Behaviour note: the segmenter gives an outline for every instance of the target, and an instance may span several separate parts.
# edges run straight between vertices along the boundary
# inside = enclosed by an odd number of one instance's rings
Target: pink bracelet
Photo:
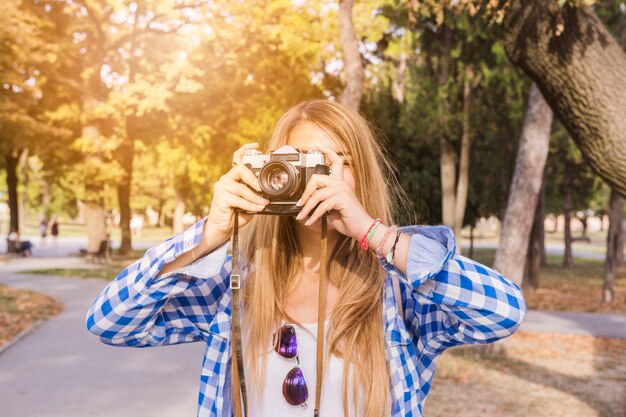
[[[382,258],[382,251],[387,239],[397,231],[397,226],[395,225],[391,225],[393,226],[390,226],[385,234],[382,239],[375,252],[376,252],[377,257]]]

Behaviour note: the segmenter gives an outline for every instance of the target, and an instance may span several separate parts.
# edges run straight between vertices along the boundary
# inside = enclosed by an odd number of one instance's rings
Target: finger
[[[259,144],[257,143],[248,143],[250,144],[245,144],[238,149],[234,152],[232,161],[234,166],[241,165],[241,162],[242,158],[246,151],[258,148]]]
[[[310,178],[300,199],[296,204],[298,206],[303,206],[314,192],[319,188],[325,187],[331,184],[334,179],[326,175],[314,174]]]
[[[232,194],[228,194],[225,199],[229,207],[241,209],[247,211],[254,212],[258,212],[264,209],[266,205],[260,204],[256,204],[245,199],[239,196]]]
[[[249,168],[245,165],[241,165],[237,168],[239,168],[239,173],[241,181],[259,192],[263,192],[260,185],[259,180]]]
[[[318,189],[313,193],[306,203],[302,208],[296,219],[300,220],[306,218],[311,211],[321,202],[327,199],[334,194],[334,190],[330,187],[323,187],[325,188]]]
[[[306,226],[310,225],[314,223],[321,217],[326,213],[331,211],[334,207],[335,203],[334,198],[326,200],[319,204],[317,208],[310,217],[305,223]]]
[[[315,145],[324,154],[331,164],[332,173],[331,175],[338,178],[342,179],[343,177],[344,162],[343,158],[330,148],[326,146],[322,145]]]
[[[262,192],[258,179],[247,166],[243,165],[238,165],[231,168],[226,175],[226,178],[237,182],[241,181],[259,192]]]
[[[234,182],[227,184],[226,190],[232,194],[233,194],[243,198],[253,203],[258,204],[262,204],[264,205],[269,204],[269,201],[258,195],[248,187],[244,184],[238,182]]]

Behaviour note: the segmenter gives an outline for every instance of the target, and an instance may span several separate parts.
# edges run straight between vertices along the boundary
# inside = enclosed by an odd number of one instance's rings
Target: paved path
[[[66,242],[47,256],[45,252],[39,257],[12,260],[7,264],[0,264],[0,283],[19,288],[29,289],[52,296],[66,304],[63,312],[48,321],[0,354],[0,417],[80,417],[89,416],[142,417],[176,417],[195,416],[199,375],[203,353],[203,345],[199,343],[148,349],[118,348],[107,346],[85,330],[84,319],[89,305],[106,284],[103,280],[61,278],[39,275],[26,275],[17,273],[22,270],[56,267],[94,267],[84,263],[81,259],[66,256],[73,245]],[[626,338],[626,315],[618,314],[558,313],[530,311],[522,326],[524,330],[531,331],[582,334]]]
[[[626,314],[585,313],[565,312],[529,311],[521,327],[522,330],[538,332],[558,333],[618,338],[626,339]]]
[[[36,275],[20,275],[4,272],[0,266],[0,283],[14,287],[31,289],[54,297],[65,303],[65,309],[57,316],[46,322],[5,351],[0,356],[0,417],[83,417],[87,416],[118,417],[176,417],[195,416],[200,372],[203,355],[203,345],[199,343],[146,349],[124,348],[106,346],[85,330],[85,317],[88,307],[106,283],[95,279],[67,279]]]

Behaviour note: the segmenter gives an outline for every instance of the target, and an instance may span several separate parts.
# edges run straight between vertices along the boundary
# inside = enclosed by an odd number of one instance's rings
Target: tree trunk
[[[626,261],[624,255],[624,245],[625,241],[624,222],[624,198],[620,196],[619,197],[621,200],[621,209],[617,209],[615,213],[616,236],[615,247],[615,268],[622,268],[626,265]]]
[[[543,231],[544,209],[543,211],[544,199],[544,187],[542,183],[542,187],[538,198],[530,237],[529,241],[528,252],[526,260],[524,278],[523,283],[525,287],[533,291],[538,289],[540,285],[539,277],[540,273],[541,261]]]
[[[42,194],[41,203],[41,216],[47,216],[50,205],[52,201],[52,188],[50,182],[45,179],[41,179],[41,190]]]
[[[474,245],[475,239],[474,237],[475,225],[473,222],[470,226],[470,244],[468,257],[471,258],[475,257],[474,256]]]
[[[553,0],[511,1],[505,17],[505,48],[510,60],[521,67],[537,84],[547,101],[597,174],[622,195],[626,195],[626,142],[626,61],[626,54],[589,7],[572,7],[567,4],[561,7]]]
[[[450,140],[449,125],[449,121],[450,107],[446,92],[444,91],[440,102],[441,108],[440,114],[441,118],[440,157],[440,168],[442,203],[442,223],[453,227],[455,219],[456,195],[455,187],[456,183],[456,169],[455,152]],[[439,89],[444,89],[449,77],[450,58],[452,45],[452,32],[448,25],[444,23],[441,28],[442,38],[442,49],[439,57],[438,70],[438,85]]]
[[[604,303],[611,303],[614,298],[615,271],[619,259],[623,260],[623,246],[620,251],[618,243],[619,235],[623,228],[622,224],[623,220],[624,200],[615,190],[612,190],[610,195],[609,212],[609,227],[607,235],[607,247],[605,263],[605,281],[603,287],[602,298]]]
[[[129,254],[132,250],[132,237],[130,228],[131,212],[130,204],[132,184],[134,153],[134,141],[136,134],[136,129],[137,119],[134,113],[126,116],[126,125],[125,136],[117,151],[117,158],[124,173],[123,178],[117,188],[118,199],[120,214],[121,242],[119,252],[123,255]],[[133,28],[130,39],[129,56],[128,62],[129,68],[128,82],[131,84],[135,82],[138,64],[138,59],[135,52],[138,32],[138,17],[143,13],[144,3],[138,1],[134,16]]]
[[[401,45],[401,50],[397,74],[394,80],[392,85],[395,98],[400,103],[404,103],[404,98],[405,80],[405,76],[407,68],[407,63],[408,57],[406,51],[406,45],[408,36],[405,34],[401,39],[400,43]]]
[[[339,27],[339,39],[342,47],[344,62],[344,73],[346,85],[340,97],[340,102],[358,112],[363,93],[364,67],[363,69],[362,58],[358,48],[359,42],[355,34],[352,15],[354,0],[340,0],[338,21]]]
[[[106,227],[105,209],[102,204],[86,203],[85,206],[85,219],[88,242],[87,248],[88,252],[98,252],[101,241],[108,239]]]
[[[515,168],[506,210],[502,226],[500,240],[496,253],[494,264],[494,268],[508,278],[521,285],[531,229],[535,213],[531,208],[536,207],[538,197],[541,187],[544,168],[547,157],[550,133],[552,122],[552,111],[541,95],[537,87],[533,83],[529,97],[528,104],[515,164]]]
[[[18,183],[17,172],[17,160],[18,162],[17,150],[12,147],[10,147],[5,154],[6,180],[8,195],[9,217],[10,229],[19,229],[19,221],[18,198],[17,187]]]
[[[124,172],[123,177],[117,187],[118,202],[120,211],[121,242],[119,252],[124,255],[129,254],[132,250],[132,239],[130,227],[131,213],[130,203],[132,182],[134,153],[134,129],[136,120],[133,115],[128,115],[126,122],[126,137],[117,150],[117,159]]]
[[[572,200],[572,191],[571,178],[567,167],[565,170],[565,179],[563,201],[564,227],[564,246],[565,246],[563,258],[563,267],[568,268],[573,267],[572,241],[571,224]]]
[[[86,232],[88,241],[87,248],[89,252],[95,252],[99,249],[100,243],[104,240],[108,239],[106,227],[106,221],[103,195],[104,191],[103,185],[98,178],[93,178],[87,177],[85,180],[85,196],[84,200],[85,206],[85,216]],[[83,137],[92,139],[95,144],[100,140],[100,129],[94,124],[85,124],[81,130]],[[88,156],[87,162],[91,161],[93,166],[100,166],[103,162],[96,156]]]
[[[538,205],[537,205],[535,217],[536,221],[540,221],[536,229],[538,234],[537,239],[539,251],[540,262],[540,266],[547,266],[547,260],[545,244],[545,186],[542,184],[541,192],[540,192]]]
[[[455,189],[456,179],[456,168],[455,153],[449,138],[445,134],[440,137],[440,169],[442,200],[442,223],[449,226],[454,227],[455,219],[456,195]]]
[[[183,232],[184,228],[183,222],[183,218],[185,210],[185,203],[182,195],[176,190],[175,201],[175,206],[173,218],[173,234],[177,234]]]
[[[461,253],[462,239],[461,233],[467,202],[469,177],[470,154],[472,139],[470,118],[471,120],[471,101],[473,72],[470,67],[466,67],[464,80],[463,105],[463,121],[461,145],[459,163],[459,174],[456,191],[455,205],[454,231],[457,241],[457,248],[459,253]]]
[[[18,162],[19,182],[22,186],[20,196],[18,200],[18,206],[19,218],[18,227],[20,231],[24,231],[26,227],[27,211],[26,205],[28,198],[27,190],[28,180],[28,162],[29,152],[28,148],[22,148],[20,152]]]

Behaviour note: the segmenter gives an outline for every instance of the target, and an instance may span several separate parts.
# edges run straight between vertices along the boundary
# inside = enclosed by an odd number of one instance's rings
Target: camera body
[[[315,150],[304,153],[288,145],[285,145],[267,154],[263,154],[256,150],[249,150],[243,156],[242,161],[253,173],[258,178],[263,197],[270,201],[264,210],[254,214],[287,215],[293,215],[299,213],[302,208],[295,206],[305,189],[308,182],[313,174],[329,175],[329,167],[325,165],[325,157],[322,152]]]

